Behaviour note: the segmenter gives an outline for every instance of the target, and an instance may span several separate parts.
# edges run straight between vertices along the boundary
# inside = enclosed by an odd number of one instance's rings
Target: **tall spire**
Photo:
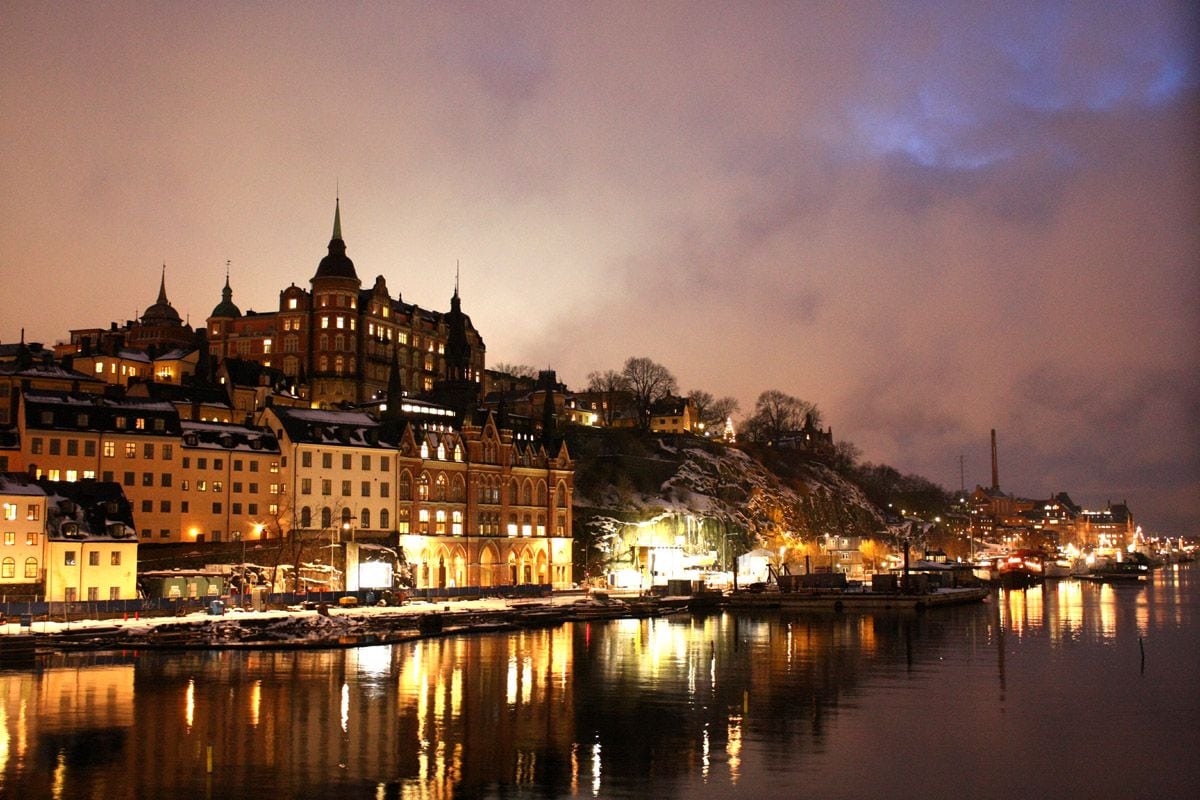
[[[169,303],[168,302],[165,290],[165,261],[162,267],[162,273],[160,283],[160,289],[156,303],[166,305]]]
[[[340,198],[336,198],[335,203],[335,213],[332,237],[328,246],[328,255],[322,259],[312,280],[327,278],[347,278],[357,282],[358,278],[353,263],[346,255],[346,245],[342,237],[340,217]]]

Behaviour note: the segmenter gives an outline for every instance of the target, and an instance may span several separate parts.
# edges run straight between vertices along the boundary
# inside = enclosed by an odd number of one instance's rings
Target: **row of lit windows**
[[[10,521],[18,519],[19,508],[19,504],[14,502],[5,502],[2,506],[3,519]],[[37,504],[27,504],[25,519],[29,521],[37,521],[40,517],[40,506]]]
[[[120,364],[119,375],[127,377],[137,377],[143,373],[136,367]],[[105,364],[98,361],[95,365],[95,374],[102,375],[105,369]],[[109,363],[110,370],[110,374],[114,375],[118,375],[118,362]]]
[[[64,480],[68,482],[76,482],[81,478],[85,480],[94,480],[96,477],[96,471],[91,469],[80,470],[74,469],[61,470],[56,468],[48,469],[44,471],[39,467],[31,466],[34,476],[39,479],[45,478],[51,481],[59,481]],[[107,477],[106,480],[111,480],[112,473],[105,473]],[[131,476],[133,473],[126,473]]]
[[[17,542],[18,537],[17,532],[9,531],[3,533],[3,542],[5,546],[15,546]],[[39,533],[35,532],[26,532],[24,537],[26,546],[37,546],[39,542]]]
[[[320,326],[323,330],[332,327],[336,329],[344,329],[348,326],[350,330],[356,330],[356,318],[339,315],[332,316],[328,315],[321,315],[320,320]],[[348,319],[349,325],[346,325]]]

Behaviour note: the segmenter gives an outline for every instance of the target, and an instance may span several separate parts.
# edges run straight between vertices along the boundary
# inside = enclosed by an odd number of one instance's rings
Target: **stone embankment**
[[[430,636],[490,632],[557,625],[567,621],[643,616],[660,613],[658,603],[630,602],[605,598],[578,600],[567,604],[529,603],[498,608],[461,607],[467,604],[405,606],[396,608],[345,608],[320,606],[259,613],[228,613],[142,621],[138,624],[84,625],[69,629],[56,625],[53,630],[38,631],[36,622],[30,634],[39,651],[68,650],[253,648],[310,648],[348,647],[402,642]]]

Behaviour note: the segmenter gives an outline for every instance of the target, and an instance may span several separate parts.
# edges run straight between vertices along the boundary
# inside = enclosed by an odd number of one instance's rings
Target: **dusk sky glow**
[[[554,368],[573,389],[593,370],[618,369],[628,356],[647,356],[671,368],[682,388],[736,396],[746,414],[761,390],[776,388],[819,404],[837,439],[855,442],[865,457],[958,489],[962,454],[967,488],[990,481],[988,429],[998,429],[1001,489],[1034,498],[1063,490],[1089,509],[1124,500],[1149,533],[1200,533],[1200,201],[1197,11],[1187,2],[971,4],[941,3],[61,3],[3,2],[0,6],[0,142],[0,270],[9,297],[0,314],[0,340],[63,341],[71,329],[133,318],[155,299],[163,262],[170,302],[197,326],[219,301],[228,259],[235,302],[243,309],[274,310],[289,283],[306,286],[328,244],[337,192],[348,253],[368,287],[379,273],[403,300],[446,311],[460,263],[463,306],[487,342],[487,360]]]

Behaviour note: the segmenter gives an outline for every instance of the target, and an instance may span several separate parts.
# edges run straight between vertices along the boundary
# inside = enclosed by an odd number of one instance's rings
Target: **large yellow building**
[[[573,465],[564,446],[552,455],[532,441],[498,428],[490,414],[481,426],[469,422],[456,431],[452,410],[419,401],[404,401],[405,426],[390,433],[387,425],[364,413],[271,407],[263,415],[261,424],[274,433],[291,460],[287,476],[291,489],[283,504],[291,510],[290,523],[314,539],[361,544],[395,539],[411,568],[417,588],[485,587],[527,584],[566,586],[571,583],[571,498],[573,490]],[[356,586],[356,575],[349,574],[347,585]]]
[[[45,564],[45,535],[46,497],[43,489],[24,476],[0,474],[0,592],[7,596],[18,596],[27,594],[42,583]]]
[[[138,541],[127,502],[117,484],[86,481],[73,483],[46,481],[40,484],[46,493],[47,508],[44,595],[51,602],[89,602],[138,599],[136,584]]]
[[[277,442],[268,432],[231,424],[182,421],[173,403],[145,399],[118,400],[51,393],[26,393],[19,413],[20,466],[13,466],[41,479],[70,482],[90,480],[120,483],[132,506],[137,530],[143,541],[225,541],[259,536],[270,514],[274,513],[284,485],[278,474],[281,456]]]

